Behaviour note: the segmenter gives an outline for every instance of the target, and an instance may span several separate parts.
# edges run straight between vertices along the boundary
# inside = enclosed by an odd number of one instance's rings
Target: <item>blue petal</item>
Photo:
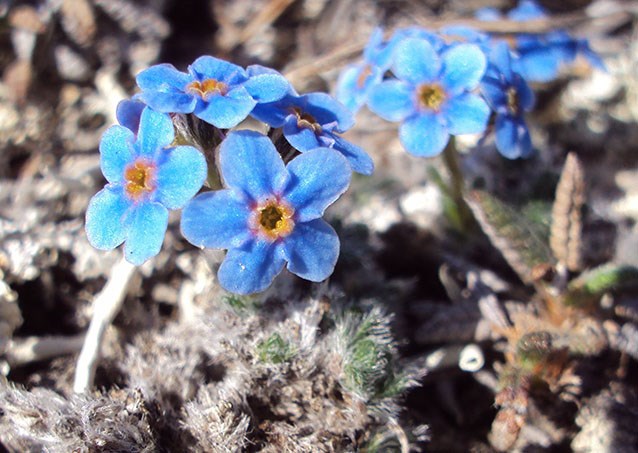
[[[338,258],[340,246],[338,237],[333,228],[321,218],[309,222],[297,224],[291,235],[286,238],[284,245],[285,254],[288,261],[288,270],[302,278],[316,282],[324,280],[332,274]]]
[[[318,124],[324,125],[336,123],[335,131],[343,132],[351,128],[354,124],[354,119],[351,111],[333,97],[325,93],[314,92],[300,96],[294,103],[301,109],[302,113],[310,114],[315,119]]]
[[[186,86],[194,80],[190,75],[179,71],[172,64],[158,64],[150,67],[137,75],[136,80],[139,87],[144,91],[148,90],[152,91],[169,92],[184,91]]]
[[[429,42],[423,39],[415,38],[407,38],[399,43],[396,48],[394,62],[392,66],[393,73],[400,79],[415,85],[417,84],[433,82],[438,80],[441,68],[441,61],[437,52]]]
[[[530,111],[533,107],[535,103],[535,96],[533,91],[522,77],[518,74],[514,74],[513,86],[517,93],[519,105],[525,111]]]
[[[219,249],[226,249],[239,247],[251,236],[248,226],[250,211],[245,201],[240,199],[232,190],[220,190],[200,194],[190,201],[184,208],[181,218],[181,230],[184,237],[195,246]]]
[[[541,7],[534,1],[530,0],[521,0],[516,8],[510,10],[507,16],[510,20],[519,21],[527,21],[535,19],[540,19],[546,16],[545,10]]]
[[[552,80],[557,76],[559,69],[561,56],[552,48],[548,47],[546,43],[541,41],[537,37],[523,36],[517,37],[517,51],[520,58],[513,60],[514,71],[522,75],[526,80],[534,82],[547,82]]]
[[[120,125],[124,126],[130,130],[135,134],[138,132],[141,114],[145,106],[145,103],[135,100],[123,100],[118,103],[116,110],[116,117]]]
[[[194,112],[196,116],[213,125],[221,129],[228,129],[237,125],[247,117],[257,103],[244,88],[240,86],[232,90],[226,95],[215,94],[207,101],[200,100]]]
[[[128,232],[124,249],[125,257],[128,262],[135,265],[140,265],[153,256],[157,255],[161,248],[168,223],[168,210],[159,203],[147,202],[136,204],[126,220],[128,228]]]
[[[265,103],[273,102],[278,100],[285,96],[290,91],[290,84],[284,77],[278,74],[261,74],[252,77],[243,84],[243,87],[247,90],[251,97],[258,102]]]
[[[101,250],[110,250],[120,245],[126,239],[126,229],[124,221],[124,216],[131,205],[124,195],[121,187],[114,187],[107,185],[91,199],[86,212],[86,232],[89,243],[94,247]]]
[[[140,93],[136,96],[156,111],[166,113],[192,113],[197,102],[197,98],[193,95],[180,92],[167,92],[146,90]]]
[[[368,98],[368,106],[371,111],[388,121],[401,121],[415,112],[414,98],[414,88],[406,83],[396,80],[389,80],[381,83],[371,89]]]
[[[492,21],[501,20],[502,16],[501,12],[497,8],[489,7],[485,7],[480,9],[475,12],[475,18],[481,21]]]
[[[290,104],[286,96],[280,101],[269,103],[258,103],[253,109],[250,114],[254,118],[269,125],[269,126],[277,128],[282,127],[286,118],[287,117],[292,114],[290,108]]]
[[[429,112],[425,112],[408,119],[401,126],[399,130],[399,137],[402,144],[407,151],[412,154],[421,157],[431,157],[440,154],[445,147],[449,139],[449,133],[446,127],[442,123],[438,115]]]
[[[507,110],[507,96],[506,92],[507,88],[498,77],[498,79],[491,76],[485,76],[482,81],[480,86],[480,90],[485,99],[493,110],[498,111],[503,110]]]
[[[347,161],[342,155],[335,151],[327,148],[316,148],[297,157],[288,164],[287,168],[290,175],[290,179],[284,193],[284,197],[295,210],[295,221],[304,222],[321,217],[326,208],[337,200],[349,186],[351,175],[351,171]]]
[[[151,108],[147,107],[142,111],[136,145],[139,155],[151,158],[155,156],[158,151],[172,143],[175,137],[173,122],[168,114],[155,111]]]
[[[212,79],[229,84],[233,84],[242,83],[248,79],[247,75],[244,69],[232,63],[210,56],[203,56],[196,59],[189,67],[189,72],[199,80]]]
[[[283,162],[269,138],[257,132],[244,130],[229,133],[227,137],[222,143],[220,149],[220,168],[226,185],[244,194],[254,201],[259,201],[274,194],[280,194],[287,181],[287,172]]]
[[[443,72],[441,82],[446,89],[453,94],[457,94],[465,90],[470,90],[476,87],[485,73],[487,63],[485,55],[479,47],[473,44],[460,44],[450,48],[443,56]]]
[[[122,126],[115,125],[107,129],[102,136],[99,146],[100,156],[100,164],[102,172],[107,180],[112,183],[116,183],[122,181],[126,166],[133,161],[135,156],[134,145],[135,137],[132,131]]]
[[[283,126],[283,131],[284,135],[290,144],[299,151],[307,151],[322,146],[322,144],[319,140],[314,130],[304,126],[300,127],[296,116],[290,115],[292,116],[287,117]]]
[[[507,158],[512,159],[529,156],[532,150],[531,140],[528,129],[523,119],[519,117],[514,117],[507,115],[497,115],[495,126],[496,134],[496,144],[497,148],[502,155]]]
[[[382,74],[379,68],[363,63],[349,65],[341,72],[336,85],[336,99],[343,104],[354,114],[359,108],[365,104],[370,89],[381,81]]]
[[[285,264],[283,249],[278,242],[271,243],[256,240],[247,242],[243,247],[230,249],[218,272],[218,278],[222,287],[231,292],[241,294],[248,294],[262,291],[266,289],[280,272]]]
[[[188,146],[179,146],[164,151],[159,160],[156,177],[156,185],[155,200],[162,204],[169,209],[179,209],[199,191],[207,177],[207,168],[206,161],[202,153],[194,147]]]
[[[490,109],[484,100],[480,97],[471,93],[464,93],[456,97],[450,99],[445,103],[444,108],[449,133],[453,135],[479,133],[485,131],[490,114]]]
[[[495,42],[489,56],[489,63],[495,66],[500,74],[502,74],[508,81],[512,80],[512,66],[511,51],[506,42]]]
[[[344,155],[348,161],[353,171],[365,175],[371,175],[374,171],[374,163],[370,156],[366,153],[364,149],[351,143],[339,136],[331,134],[334,141],[334,144],[332,148]]]

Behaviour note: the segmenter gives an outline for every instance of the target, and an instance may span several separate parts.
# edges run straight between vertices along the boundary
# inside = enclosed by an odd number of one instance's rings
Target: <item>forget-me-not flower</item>
[[[395,50],[395,57],[392,70],[399,80],[387,80],[373,88],[369,96],[368,105],[372,111],[388,121],[400,121],[399,138],[405,149],[414,155],[427,157],[439,154],[445,147],[451,135],[479,133],[485,130],[489,117],[490,109],[481,97],[469,91],[477,87],[486,69],[486,57],[479,47],[473,44],[457,44],[447,48],[440,55],[426,39],[408,38],[400,43]]]
[[[142,102],[136,99],[126,99],[119,102],[116,108],[116,118],[119,124],[129,129],[136,135],[139,129],[141,115],[146,105]]]
[[[318,148],[299,155],[286,166],[270,140],[260,133],[244,130],[230,133],[220,147],[220,167],[227,189],[202,193],[188,203],[182,213],[181,227],[184,237],[195,246],[229,250],[217,273],[221,286],[234,293],[247,294],[265,290],[286,264],[289,271],[305,279],[318,282],[325,279],[332,273],[339,254],[339,240],[333,228],[321,218],[325,209],[337,199],[349,186],[351,171],[344,157],[330,148]]]
[[[351,128],[354,124],[354,119],[351,111],[338,101],[328,94],[319,92],[300,95],[292,91],[279,101],[272,103],[257,105],[251,114],[255,118],[275,128],[281,127],[286,140],[296,149],[303,152],[320,147],[332,148],[345,156],[353,171],[370,176],[374,170],[374,163],[368,154],[361,148],[343,139],[339,134]]]
[[[190,65],[187,73],[180,72],[170,64],[155,65],[139,73],[136,80],[142,91],[137,96],[148,105],[159,112],[174,113],[193,113],[198,117],[218,128],[225,129],[231,128],[242,122],[259,102],[272,102],[280,99],[289,91],[289,83],[278,73],[265,73],[252,76],[241,67],[211,56],[201,56]]]
[[[532,145],[529,131],[524,118],[524,113],[532,109],[534,102],[534,94],[522,76],[513,70],[509,47],[503,42],[495,44],[490,56],[488,69],[481,83],[481,90],[485,98],[496,114],[495,126],[496,144],[497,148],[501,154],[510,159],[529,156],[532,150]]]
[[[168,222],[168,210],[180,208],[198,192],[206,177],[207,170],[205,160],[201,152],[190,146],[169,147],[174,139],[173,124],[169,116],[146,107],[141,114],[137,134],[128,127],[132,124],[125,120],[126,126],[114,125],[105,132],[100,143],[100,165],[108,184],[90,200],[86,215],[86,231],[89,243],[100,250],[111,250],[125,242],[124,255],[131,264],[139,265],[158,253],[162,244]]]

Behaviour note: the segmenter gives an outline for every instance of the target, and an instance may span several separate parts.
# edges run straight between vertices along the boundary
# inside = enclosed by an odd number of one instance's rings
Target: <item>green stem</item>
[[[461,223],[462,231],[465,232],[469,231],[474,223],[473,215],[464,198],[464,180],[460,165],[458,153],[455,142],[455,137],[451,136],[449,141],[442,154],[443,161],[450,177],[449,187],[451,196],[457,207]]]

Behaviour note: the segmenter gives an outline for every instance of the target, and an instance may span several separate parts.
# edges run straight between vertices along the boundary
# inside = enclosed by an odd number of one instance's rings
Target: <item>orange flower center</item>
[[[212,96],[215,94],[225,95],[228,90],[228,86],[223,82],[219,81],[215,79],[206,79],[202,81],[194,81],[188,84],[186,88],[186,91],[192,94],[198,95],[200,97],[204,100],[208,100]]]
[[[139,200],[147,194],[151,193],[155,188],[155,184],[154,180],[155,174],[155,165],[144,160],[140,159],[131,164],[126,168],[124,173],[125,185],[125,190],[128,196],[135,201]]]
[[[291,207],[281,200],[276,200],[270,199],[263,203],[257,206],[253,214],[253,229],[272,241],[288,236],[293,231],[295,223],[293,219],[294,211]]]
[[[312,130],[316,133],[321,133],[322,129],[321,125],[319,124],[313,116],[307,113],[301,111],[301,109],[295,107],[292,112],[296,115],[298,127],[303,128],[307,128]]]
[[[424,107],[435,111],[439,110],[444,101],[446,97],[444,89],[440,85],[436,84],[423,84],[418,88],[417,93],[419,103]]]

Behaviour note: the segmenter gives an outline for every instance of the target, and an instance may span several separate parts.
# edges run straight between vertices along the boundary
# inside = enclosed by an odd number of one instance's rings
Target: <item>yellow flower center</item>
[[[444,89],[438,84],[423,84],[418,88],[417,93],[419,103],[424,107],[435,111],[439,110],[441,106],[445,100],[446,96]]]
[[[288,236],[293,230],[295,225],[293,220],[294,210],[284,202],[280,200],[269,199],[264,203],[259,204],[253,211],[253,229],[268,239],[272,241]]]
[[[206,79],[202,81],[194,81],[188,84],[186,88],[186,92],[197,95],[206,101],[215,94],[225,95],[228,90],[228,86],[223,82],[219,81],[215,79]]]
[[[509,112],[513,115],[518,115],[520,108],[520,103],[519,99],[518,94],[515,88],[511,87],[507,90],[507,105]]]
[[[155,188],[155,165],[142,159],[140,159],[126,167],[124,174],[126,194],[135,201],[139,200],[147,194],[152,192]]]
[[[301,111],[301,109],[295,107],[292,112],[296,115],[298,127],[303,128],[307,128],[312,130],[317,134],[321,133],[322,129],[321,125],[319,124],[313,116],[307,113]]]

